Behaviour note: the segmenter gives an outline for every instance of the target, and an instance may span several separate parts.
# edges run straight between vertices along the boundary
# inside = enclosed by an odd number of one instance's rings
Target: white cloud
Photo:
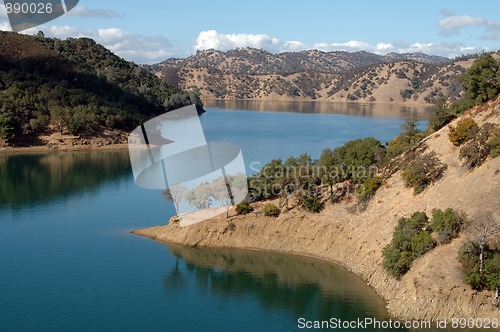
[[[265,49],[271,52],[280,52],[292,50],[302,49],[302,44],[296,41],[284,42],[265,34],[246,34],[242,33],[236,34],[228,34],[220,33],[215,30],[201,31],[195,41],[194,50],[216,49],[224,51],[239,47],[251,47],[259,49]]]
[[[378,43],[376,46],[376,50],[380,52],[385,52],[390,51],[394,49],[394,46],[390,43]]]
[[[11,28],[10,23],[8,19],[7,13],[5,7],[0,5],[0,30],[7,31],[11,31]]]
[[[341,42],[327,43],[323,42],[311,44],[307,44],[299,41],[282,41],[277,38],[263,34],[226,34],[218,32],[214,30],[207,31],[203,31],[199,34],[194,46],[194,50],[216,49],[224,51],[238,47],[251,47],[260,49],[264,49],[270,52],[275,53],[316,49],[327,52],[334,51],[346,51],[353,52],[362,50],[379,54],[386,54],[391,52],[404,53],[411,53],[420,52],[432,55],[439,55],[451,58],[466,53],[474,53],[489,50],[485,48],[468,46],[458,43],[426,43],[418,42],[414,43],[400,42],[380,42],[376,44],[371,44],[366,42],[353,40],[345,42]]]
[[[448,16],[438,21],[438,25],[441,29],[441,34],[447,36],[459,33],[461,29],[468,27],[485,27],[485,33],[482,37],[482,39],[487,39],[496,40],[500,39],[500,23],[492,20],[488,20],[482,17],[474,17],[466,15],[459,16],[455,16],[451,15],[453,16]]]
[[[352,52],[364,50],[371,50],[373,47],[367,43],[359,41],[353,41],[344,42],[340,43],[314,43],[312,48],[328,52],[329,51],[345,51]]]
[[[464,27],[477,26],[485,25],[487,22],[487,20],[481,17],[473,17],[466,15],[461,16],[449,16],[438,21],[438,25],[443,29],[457,34],[458,30]]]
[[[66,14],[68,16],[78,16],[86,18],[116,18],[123,17],[123,15],[116,11],[108,9],[89,9],[84,6],[80,5],[78,5]]]
[[[482,37],[483,39],[496,40],[500,40],[500,22],[489,22],[486,27],[486,34]]]
[[[259,49],[264,49],[270,52],[275,53],[306,50],[311,49],[316,49],[324,51],[352,51],[368,50],[373,48],[367,43],[359,41],[350,41],[338,43],[322,43],[308,44],[298,41],[284,41],[266,34],[256,34],[238,33],[229,34],[221,33],[215,30],[209,30],[200,32],[193,47],[194,51],[210,49],[215,49],[225,51],[239,47],[241,48],[248,47]]]
[[[54,37],[62,39],[70,37],[76,38],[83,37],[92,38],[98,43],[111,50],[111,51],[127,60],[139,63],[155,63],[163,61],[167,58],[176,55],[177,52],[168,38],[158,36],[154,37],[135,34],[119,28],[113,28],[90,30],[79,29],[71,26],[56,26],[54,25],[49,27],[45,26],[39,26],[25,31],[22,33],[31,34],[36,34],[39,30],[43,31],[47,37]]]

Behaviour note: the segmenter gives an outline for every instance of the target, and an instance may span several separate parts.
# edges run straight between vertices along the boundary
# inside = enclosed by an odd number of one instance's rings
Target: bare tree
[[[500,225],[494,216],[492,212],[488,211],[484,211],[477,214],[473,219],[471,223],[468,228],[468,231],[473,241],[477,241],[479,243],[480,251],[479,257],[480,263],[480,273],[483,274],[484,260],[484,253],[485,247],[489,242],[493,240],[497,240],[500,235]]]
[[[214,180],[211,184],[212,188],[213,197],[218,200],[226,209],[226,218],[230,217],[229,216],[229,209],[233,204],[233,199],[229,183],[227,177],[223,176]]]
[[[165,200],[169,200],[173,202],[177,213],[179,213],[179,203],[185,199],[186,191],[187,193],[187,188],[181,184],[173,184],[175,185],[170,185],[167,189],[163,190],[162,193],[165,199]]]

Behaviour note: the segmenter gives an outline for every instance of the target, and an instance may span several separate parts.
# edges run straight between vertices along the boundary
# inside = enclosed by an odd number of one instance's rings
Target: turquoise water
[[[297,331],[298,319],[323,320],[335,317],[343,320],[369,317],[389,319],[383,303],[359,278],[339,267],[315,260],[277,254],[231,250],[197,249],[166,245],[130,234],[129,230],[165,223],[173,213],[173,207],[165,203],[159,191],[151,191],[138,188],[133,181],[126,151],[96,151],[92,152],[65,152],[46,154],[16,154],[0,156],[0,331]],[[209,140],[228,140],[241,145],[246,161],[267,161],[277,155],[283,157],[307,151],[317,158],[322,148],[334,146],[369,133],[382,140],[387,140],[396,134],[403,119],[323,114],[267,113],[210,109],[201,118]]]

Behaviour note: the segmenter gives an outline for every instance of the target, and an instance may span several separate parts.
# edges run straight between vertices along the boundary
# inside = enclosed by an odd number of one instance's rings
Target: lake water
[[[218,141],[229,141],[241,146],[248,172],[253,173],[261,166],[273,159],[280,158],[284,160],[291,156],[307,152],[314,158],[318,158],[324,148],[333,148],[341,145],[349,140],[367,137],[374,137],[384,144],[395,137],[401,130],[400,126],[405,119],[412,118],[418,119],[420,128],[426,128],[430,109],[426,107],[415,108],[388,104],[323,103],[305,102],[213,101],[206,104],[207,113],[200,117],[207,140]]]
[[[96,151],[92,152],[64,152],[45,154],[2,154],[0,160],[0,331],[296,331],[298,319],[325,320],[335,317],[344,320],[371,317],[381,320],[389,319],[382,300],[358,278],[342,268],[312,259],[268,253],[221,249],[197,249],[166,245],[130,234],[129,230],[165,223],[173,213],[173,206],[165,203],[159,191],[139,189],[133,182],[127,151]],[[240,145],[246,160],[266,162],[273,157],[285,157],[307,151],[317,158],[323,147],[334,147],[350,139],[372,135],[383,141],[392,138],[398,131],[403,117],[375,117],[354,115],[235,111],[209,107],[201,118],[208,140],[233,141]]]

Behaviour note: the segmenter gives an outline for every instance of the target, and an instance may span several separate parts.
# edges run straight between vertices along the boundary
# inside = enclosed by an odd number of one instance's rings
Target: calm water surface
[[[357,277],[341,268],[312,259],[277,254],[234,250],[197,249],[166,245],[130,234],[128,230],[165,223],[173,213],[173,207],[164,202],[160,192],[140,189],[133,183],[127,151],[96,151],[41,154],[0,155],[0,331],[290,331],[297,330],[297,319],[322,320],[336,317],[344,320],[371,317],[381,320],[389,318],[381,299]],[[403,119],[399,117],[368,117],[328,114],[266,113],[209,109],[201,118],[209,140],[227,140],[241,144],[246,160],[266,162],[276,156],[284,157],[306,151],[317,157],[323,147],[334,147],[349,139],[370,135],[385,141],[394,136]]]

